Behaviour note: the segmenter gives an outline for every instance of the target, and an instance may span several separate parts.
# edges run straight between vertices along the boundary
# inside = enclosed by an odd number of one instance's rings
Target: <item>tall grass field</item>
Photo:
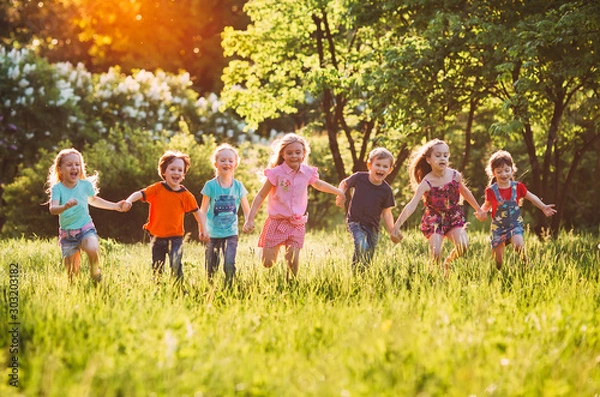
[[[128,245],[101,239],[103,280],[100,286],[91,284],[85,259],[80,277],[70,286],[62,264],[56,239],[21,239],[0,241],[0,285],[2,289],[2,331],[0,335],[4,375],[0,387],[1,396],[497,396],[600,396],[600,242],[597,234],[563,232],[556,239],[543,242],[528,233],[525,239],[529,261],[525,267],[509,246],[502,272],[494,268],[486,232],[469,231],[471,247],[465,256],[454,263],[449,278],[429,264],[427,241],[416,231],[406,231],[404,241],[394,246],[383,231],[374,262],[365,274],[353,275],[351,270],[352,242],[343,226],[331,232],[308,232],[297,280],[287,284],[284,262],[269,270],[261,267],[256,235],[241,235],[237,260],[238,274],[233,290],[224,289],[222,270],[212,284],[206,280],[203,245],[190,240],[184,247],[185,292],[174,287],[167,276],[158,285],[151,277],[149,244]],[[446,241],[445,254],[452,247]]]

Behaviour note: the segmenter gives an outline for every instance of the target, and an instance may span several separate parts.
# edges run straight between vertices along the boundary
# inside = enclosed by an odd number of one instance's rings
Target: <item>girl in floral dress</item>
[[[434,262],[440,262],[441,252],[444,237],[449,239],[455,246],[443,263],[445,275],[448,275],[450,262],[464,254],[468,247],[468,239],[465,229],[465,217],[460,204],[461,196],[475,209],[477,218],[481,220],[486,216],[470,191],[465,185],[459,172],[449,167],[450,154],[448,145],[443,140],[435,139],[428,142],[413,153],[409,167],[411,182],[415,191],[413,198],[403,209],[395,224],[394,234],[400,236],[400,228],[416,209],[420,199],[424,198],[425,209],[421,222],[421,231],[429,241],[431,256]]]

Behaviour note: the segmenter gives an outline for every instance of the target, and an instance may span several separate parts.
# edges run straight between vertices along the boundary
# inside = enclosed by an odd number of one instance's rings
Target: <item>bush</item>
[[[218,143],[209,135],[201,145],[188,130],[185,124],[180,124],[182,131],[171,136],[165,133],[157,135],[152,131],[127,128],[114,128],[102,139],[91,145],[86,145],[82,151],[87,167],[88,174],[99,173],[99,196],[110,201],[117,201],[124,199],[132,193],[160,180],[157,169],[159,157],[168,149],[181,151],[189,155],[192,163],[183,183],[196,197],[200,206],[202,197],[201,191],[206,181],[214,177],[214,169],[209,159]],[[33,236],[54,236],[58,227],[58,218],[49,214],[47,203],[49,199],[44,191],[47,174],[56,154],[41,148],[39,153],[40,161],[30,168],[22,168],[17,178],[7,186],[4,195],[6,203],[6,222],[2,228],[2,235],[6,237]],[[90,212],[101,237],[114,239],[125,242],[140,241],[144,239],[143,225],[147,219],[149,206],[138,201],[128,213],[102,210],[90,206]],[[235,177],[242,181],[249,192],[248,200],[253,199],[261,184],[256,174],[266,164],[268,155],[266,146],[244,143],[239,149],[241,161]],[[197,238],[197,224],[192,215],[186,217],[186,231],[190,232],[193,238]],[[73,146],[70,141],[62,141],[57,150]]]

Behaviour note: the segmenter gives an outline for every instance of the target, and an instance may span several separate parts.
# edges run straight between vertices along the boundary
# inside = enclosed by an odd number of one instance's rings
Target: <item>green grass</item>
[[[502,273],[493,268],[487,233],[470,232],[470,252],[454,264],[450,278],[444,279],[440,272],[429,272],[427,242],[419,233],[408,231],[404,241],[394,247],[383,232],[373,266],[365,275],[353,276],[350,270],[351,236],[341,227],[334,231],[309,233],[302,254],[299,279],[288,286],[282,261],[273,270],[260,267],[255,235],[241,237],[238,253],[238,280],[233,291],[222,290],[222,274],[212,287],[205,280],[203,246],[190,241],[185,245],[184,264],[188,294],[184,296],[167,282],[158,286],[152,282],[149,268],[150,248],[144,244],[124,245],[102,239],[104,281],[101,287],[92,287],[85,264],[77,283],[70,286],[60,262],[60,251],[55,240],[0,240],[0,285],[3,290],[2,319],[9,319],[9,263],[19,263],[19,389],[6,384],[11,369],[6,367],[0,395],[87,396],[444,396],[597,396],[600,390],[600,252],[597,235],[562,233],[557,240],[543,243],[528,234],[526,242],[531,268],[525,271],[509,247]],[[0,339],[5,367],[10,363],[10,334],[2,331]]]

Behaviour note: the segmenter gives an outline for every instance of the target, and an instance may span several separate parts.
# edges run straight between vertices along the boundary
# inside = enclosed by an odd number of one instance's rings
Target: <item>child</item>
[[[395,206],[393,191],[385,179],[393,169],[394,156],[385,148],[375,148],[369,154],[367,164],[368,172],[358,172],[345,179],[340,183],[339,188],[344,193],[349,189],[353,189],[353,194],[349,204],[347,216],[347,225],[354,241],[354,251],[352,264],[353,270],[362,270],[371,262],[379,236],[380,221],[382,217],[385,225],[394,242],[394,221],[391,208]]]
[[[169,262],[172,274],[179,284],[183,281],[182,257],[183,251],[184,225],[184,215],[191,212],[198,222],[199,236],[203,236],[202,224],[200,218],[200,211],[195,196],[181,184],[191,164],[188,155],[180,152],[168,150],[162,155],[158,163],[158,173],[162,180],[130,195],[126,200],[126,210],[130,209],[133,202],[141,199],[149,204],[149,220],[144,226],[151,236],[152,260],[153,275],[157,278],[162,273],[167,253],[169,257]]]
[[[224,261],[225,283],[226,287],[231,287],[236,271],[235,263],[238,240],[238,210],[241,203],[244,215],[247,219],[250,208],[247,198],[247,190],[241,182],[234,178],[234,172],[239,162],[239,156],[235,148],[227,144],[218,146],[212,156],[211,160],[216,172],[216,177],[207,182],[202,190],[203,197],[201,206],[202,222],[206,222],[202,227],[209,235],[203,238],[209,242],[205,252],[206,268],[209,279],[211,280],[219,265],[219,251],[223,257]]]
[[[490,157],[486,168],[486,172],[490,178],[490,185],[485,192],[485,202],[481,209],[487,213],[491,208],[492,213],[491,236],[492,251],[498,271],[502,267],[504,248],[506,244],[512,243],[516,251],[524,258],[524,230],[520,207],[523,198],[530,201],[548,217],[556,213],[553,203],[546,205],[534,194],[528,191],[523,183],[514,181],[514,175],[517,169],[509,152],[500,149]]]
[[[339,195],[338,201],[344,203],[343,192],[339,189],[319,179],[317,169],[307,165],[307,158],[310,152],[309,146],[305,139],[293,133],[288,133],[280,139],[275,141],[272,146],[274,153],[268,167],[264,172],[267,179],[254,199],[243,229],[247,233],[254,229],[254,219],[264,200],[269,197],[267,206],[268,216],[260,235],[258,245],[263,248],[262,257],[263,265],[268,268],[272,267],[277,259],[279,249],[283,244],[286,248],[285,256],[288,266],[287,280],[290,276],[289,271],[295,277],[298,271],[300,250],[303,246],[305,235],[305,225],[307,221],[306,211],[308,200],[308,186],[310,185],[320,191]]]
[[[124,202],[114,203],[98,197],[97,176],[87,177],[84,159],[81,153],[75,149],[64,149],[59,152],[49,170],[47,182],[48,187],[47,191],[50,196],[49,207],[50,214],[59,216],[59,243],[67,272],[69,280],[73,281],[73,276],[79,274],[80,266],[80,250],[86,251],[90,265],[90,274],[93,281],[97,283],[101,281],[101,271],[99,267],[99,246],[97,233],[89,211],[88,204],[101,209],[124,211]]]
[[[476,211],[476,215],[480,220],[486,216],[472,194],[462,181],[462,175],[454,169],[449,168],[449,162],[450,154],[448,145],[443,140],[435,139],[428,142],[414,152],[409,165],[409,172],[415,193],[412,199],[403,209],[395,224],[395,234],[400,235],[400,227],[415,210],[420,199],[424,198],[425,209],[421,222],[421,231],[429,241],[431,255],[434,262],[439,262],[444,237],[448,238],[455,246],[443,263],[445,276],[449,275],[449,263],[464,254],[468,247],[468,239],[465,229],[465,218],[460,203],[461,195]]]

